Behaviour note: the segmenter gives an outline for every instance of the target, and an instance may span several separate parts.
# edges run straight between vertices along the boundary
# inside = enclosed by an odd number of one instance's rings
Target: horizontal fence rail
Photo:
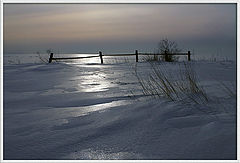
[[[153,56],[160,55],[165,56],[165,61],[167,61],[167,56],[178,55],[187,55],[188,57],[188,61],[192,60],[191,59],[190,56],[191,54],[189,50],[187,53],[167,53],[167,51],[165,51],[165,53],[161,54],[163,53],[138,53],[138,50],[136,50],[135,53],[126,53],[116,54],[118,53],[114,54],[102,54],[101,50],[100,52],[99,50],[99,54],[98,56],[94,56],[78,57],[67,57],[63,58],[63,57],[58,58],[54,58],[53,55],[53,53],[50,54],[49,63],[51,63],[53,59],[54,60],[63,60],[74,59],[78,59],[93,58],[100,57],[101,64],[103,64],[103,56],[110,56],[114,57],[125,56],[136,56],[136,62],[138,62],[138,56],[141,55],[148,55],[146,56],[153,55]]]
[[[131,54],[105,54],[102,56],[133,56],[137,55],[133,53]]]
[[[137,53],[140,55],[188,55],[188,53],[171,53],[167,54],[155,53]]]
[[[89,58],[100,57],[98,56],[87,56],[85,57],[71,57],[57,58],[52,58],[52,60],[59,60],[72,59],[80,59]]]

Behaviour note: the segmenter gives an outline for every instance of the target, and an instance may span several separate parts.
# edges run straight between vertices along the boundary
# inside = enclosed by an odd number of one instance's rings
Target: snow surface
[[[230,88],[236,94],[236,63],[231,61],[223,62],[192,61],[191,63],[198,76],[200,82],[206,91],[208,96],[211,100],[206,104],[197,104],[190,102],[176,101],[172,102],[165,98],[156,98],[143,95],[140,85],[134,73],[135,63],[125,63],[103,64],[63,63],[41,64],[37,63],[9,64],[4,64],[4,116],[4,159],[11,160],[19,159],[24,160],[46,160],[51,159],[56,160],[81,159],[85,160],[90,159],[122,159],[173,160],[178,159],[182,160],[207,159],[217,160],[222,159],[236,159],[236,96],[229,95],[227,91],[222,88],[220,81]],[[150,65],[145,62],[139,62],[136,69],[146,78],[151,70]],[[183,62],[161,64],[175,72]]]

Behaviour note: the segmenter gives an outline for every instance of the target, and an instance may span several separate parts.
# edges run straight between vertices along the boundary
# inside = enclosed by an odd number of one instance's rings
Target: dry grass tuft
[[[190,63],[179,64],[179,72],[174,74],[167,70],[164,64],[158,64],[150,62],[152,70],[147,79],[143,79],[138,73],[137,71],[137,67],[135,67],[135,74],[138,80],[138,81],[142,88],[144,95],[151,95],[155,97],[165,97],[169,99],[171,101],[184,100],[189,99],[194,102],[198,104],[203,103],[207,103],[209,100],[203,88],[203,87],[200,86],[195,73]]]

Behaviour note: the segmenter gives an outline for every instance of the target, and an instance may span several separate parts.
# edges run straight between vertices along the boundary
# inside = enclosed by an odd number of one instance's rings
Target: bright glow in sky
[[[166,37],[177,42],[182,49],[187,50],[193,50],[197,53],[214,54],[226,55],[236,56],[236,4],[4,4],[4,53],[33,53],[51,48],[61,53],[91,52],[95,53],[100,50],[104,52],[134,52],[135,49],[151,52],[156,48],[158,41]]]

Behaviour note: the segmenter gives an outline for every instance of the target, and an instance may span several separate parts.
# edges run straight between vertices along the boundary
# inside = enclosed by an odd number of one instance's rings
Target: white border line
[[[238,11],[239,9],[239,5],[240,1],[238,0],[204,0],[200,1],[192,0],[187,1],[183,0],[173,0],[175,1],[167,0],[147,0],[149,1],[143,0],[119,0],[115,1],[111,0],[37,0],[39,1],[33,0],[0,0],[0,9],[1,13],[0,17],[1,21],[1,46],[0,51],[1,55],[0,59],[1,63],[1,97],[0,95],[1,101],[1,143],[1,147],[0,162],[142,162],[140,163],[147,162],[221,162],[239,162],[240,151],[239,147],[240,143],[239,139],[239,131],[238,127],[237,128],[237,160],[3,160],[3,7],[4,3],[32,3],[36,4],[43,3],[113,3],[111,4],[118,3],[128,3],[126,4],[135,3],[147,3],[145,4],[154,3],[199,3],[197,4],[206,3],[236,3],[237,5],[237,15],[236,13],[237,19],[236,18],[237,22],[237,52],[236,56],[238,54],[239,50],[240,43],[239,43],[238,39],[240,35],[238,31],[238,28],[240,24],[240,15]],[[240,94],[240,89],[239,91],[238,87],[240,84],[240,69],[238,65],[239,62],[240,64],[240,57],[237,57],[237,98]],[[240,105],[238,101],[237,103],[237,125],[240,126],[240,123],[238,119],[240,116],[240,111],[238,111],[238,108],[240,108]]]

